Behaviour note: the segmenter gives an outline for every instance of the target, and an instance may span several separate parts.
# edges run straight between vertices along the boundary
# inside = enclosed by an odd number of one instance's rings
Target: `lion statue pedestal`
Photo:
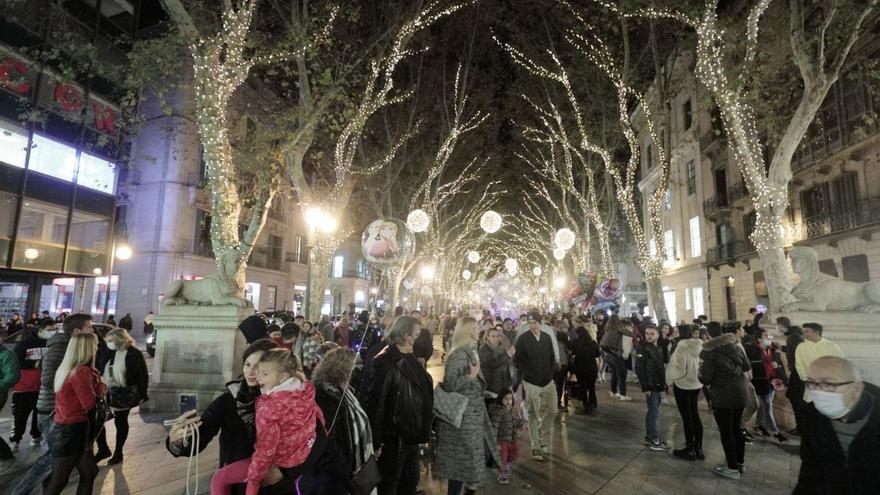
[[[154,320],[157,335],[156,354],[150,386],[150,401],[145,405],[150,411],[167,412],[179,410],[179,394],[197,394],[199,411],[203,410],[212,400],[224,390],[225,383],[240,376],[242,368],[241,357],[246,346],[245,339],[237,327],[244,318],[253,314],[252,308],[229,305],[163,305]]]

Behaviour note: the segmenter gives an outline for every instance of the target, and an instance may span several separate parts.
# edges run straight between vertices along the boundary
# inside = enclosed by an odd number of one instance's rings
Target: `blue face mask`
[[[845,405],[844,394],[833,392],[827,392],[819,390],[810,390],[814,405],[819,412],[830,419],[837,419],[841,418],[849,413],[851,408]]]

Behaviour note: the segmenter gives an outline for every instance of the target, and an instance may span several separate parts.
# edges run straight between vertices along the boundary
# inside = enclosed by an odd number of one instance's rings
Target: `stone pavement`
[[[780,495],[790,493],[796,480],[800,462],[796,443],[781,445],[760,440],[746,449],[746,475],[739,481],[722,480],[711,473],[711,468],[723,462],[723,453],[713,419],[707,411],[703,411],[706,461],[689,462],[678,460],[669,453],[652,452],[643,446],[645,405],[636,387],[632,388],[635,400],[625,403],[609,398],[607,383],[599,387],[599,413],[593,417],[576,414],[574,409],[581,404],[574,400],[564,423],[555,422],[552,429],[549,460],[541,464],[530,459],[527,432],[521,432],[519,440],[522,457],[513,467],[510,485],[501,486],[494,480],[494,473],[479,493],[496,494],[622,495],[627,494],[718,494]],[[188,460],[173,458],[164,447],[166,430],[161,421],[163,417],[141,417],[135,410],[130,417],[131,431],[125,447],[125,461],[121,466],[101,467],[96,483],[95,494],[175,495],[184,493]],[[217,465],[218,445],[216,441],[199,456],[199,494],[208,494],[210,477]],[[678,446],[681,442],[679,419],[675,405],[661,407],[660,426],[668,443]],[[430,495],[446,494],[445,481],[432,479],[429,450],[422,468],[422,488]],[[8,439],[10,413],[8,405],[0,414],[0,435]],[[26,435],[19,456],[33,460],[37,454]],[[435,380],[442,375],[441,363],[434,361],[429,369]],[[0,479],[0,495],[11,492],[8,476]],[[115,437],[113,423],[108,422],[108,439],[112,447]],[[75,486],[72,482],[64,494],[75,494]]]

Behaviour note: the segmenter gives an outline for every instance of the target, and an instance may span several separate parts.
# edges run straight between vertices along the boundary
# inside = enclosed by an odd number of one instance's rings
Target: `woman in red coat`
[[[51,431],[50,449],[54,459],[51,477],[43,494],[55,495],[60,494],[67,484],[71,472],[75,467],[80,474],[76,495],[91,494],[97,471],[96,463],[92,453],[92,447],[98,428],[103,427],[95,422],[95,412],[99,398],[106,395],[107,389],[94,365],[94,361],[98,344],[96,335],[92,333],[78,333],[71,337],[64,357],[55,374],[54,387],[56,394],[54,416],[54,426]]]

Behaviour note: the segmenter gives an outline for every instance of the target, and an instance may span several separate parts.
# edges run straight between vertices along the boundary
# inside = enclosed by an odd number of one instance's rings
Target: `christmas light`
[[[487,233],[491,234],[496,232],[501,229],[502,223],[502,218],[496,211],[488,210],[481,216],[480,223],[481,228]]]
[[[462,278],[465,280],[470,280],[472,274],[469,270],[465,269],[462,273]]]
[[[507,258],[504,263],[505,269],[506,267],[508,271],[514,271],[518,269],[518,262],[516,259],[512,258]]]
[[[564,250],[568,251],[574,246],[576,238],[574,232],[567,228],[562,228],[557,231],[554,237],[554,239],[556,246]]]
[[[542,275],[543,271],[540,267],[537,266],[533,268],[532,272],[535,277],[539,277]]]
[[[477,263],[480,261],[481,257],[478,251],[469,251],[467,255],[467,258],[469,262],[473,263]]]
[[[420,209],[416,209],[409,213],[407,217],[407,226],[414,232],[419,233],[424,232],[427,230],[430,223],[430,218],[424,210]]]
[[[565,258],[566,254],[566,250],[565,250],[561,248],[555,248],[552,253],[554,258],[558,261],[561,261]]]

